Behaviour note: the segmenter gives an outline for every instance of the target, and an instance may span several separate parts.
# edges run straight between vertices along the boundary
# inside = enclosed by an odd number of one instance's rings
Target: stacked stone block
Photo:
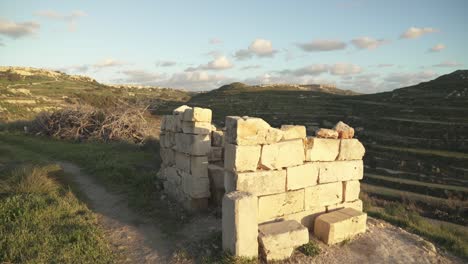
[[[211,154],[211,137],[212,127],[211,123],[212,113],[210,109],[194,107],[182,106],[173,111],[172,115],[167,115],[163,117],[161,125],[160,146],[160,152],[162,160],[162,167],[159,176],[163,182],[165,191],[169,196],[183,204],[187,209],[192,210],[203,209],[208,206],[208,199],[210,196],[210,184],[208,174],[209,157]]]
[[[289,125],[283,126],[279,129],[273,128],[266,122],[260,118],[227,116],[226,120],[224,165],[225,171],[224,185],[227,195],[223,201],[223,224],[226,218],[233,217],[225,213],[225,203],[232,203],[228,195],[232,192],[242,192],[247,199],[257,199],[256,220],[260,226],[270,223],[293,220],[313,231],[315,218],[322,214],[343,208],[353,208],[362,213],[362,202],[359,198],[359,181],[363,176],[363,163],[362,159],[365,151],[361,143],[348,134],[337,131],[322,133],[330,138],[314,137],[306,137],[306,130],[304,126],[295,126]],[[245,255],[235,243],[225,246],[225,250],[231,251],[234,255]],[[247,214],[247,210],[253,209],[238,207],[235,214]],[[225,234],[223,225],[223,240],[231,240],[229,232]],[[236,241],[240,243],[256,243],[252,241]],[[340,135],[347,135],[343,138],[335,138]]]

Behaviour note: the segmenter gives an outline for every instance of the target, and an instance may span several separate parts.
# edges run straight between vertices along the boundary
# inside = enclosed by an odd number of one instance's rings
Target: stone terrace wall
[[[212,172],[218,167],[222,168],[222,160],[223,150],[222,145],[223,139],[223,135],[222,131],[217,131],[215,127],[211,124],[212,114],[211,109],[200,108],[196,107],[192,108],[184,105],[174,110],[172,115],[167,115],[163,117],[161,125],[160,146],[160,152],[162,160],[162,166],[158,176],[163,182],[165,192],[172,198],[183,204],[187,210],[201,210],[207,208],[210,195],[212,193],[222,196],[215,187],[210,193],[210,186],[215,186],[223,183],[218,181],[210,185],[209,172],[209,167]]]
[[[225,177],[224,181],[226,192],[223,202],[223,248],[237,255],[248,256],[257,256],[257,230],[259,224],[288,220],[295,220],[313,232],[314,219],[321,214],[342,208],[353,208],[362,212],[362,202],[359,198],[360,186],[359,180],[363,178],[363,157],[365,150],[363,146],[357,139],[347,138],[346,131],[338,131],[323,129],[317,135],[330,138],[306,137],[306,128],[302,126],[282,126],[281,129],[273,128],[262,119],[250,117],[227,117],[225,136]],[[252,236],[246,235],[252,232],[256,234]]]

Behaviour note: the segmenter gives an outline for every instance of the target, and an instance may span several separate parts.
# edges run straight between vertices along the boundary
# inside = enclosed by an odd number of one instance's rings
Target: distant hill
[[[216,93],[220,92],[229,93],[248,92],[269,91],[311,91],[327,93],[331,94],[344,95],[358,95],[359,93],[349,90],[345,90],[339,89],[334,86],[329,85],[313,84],[271,84],[253,85],[249,85],[239,82],[235,82],[220,87],[220,88],[211,91],[208,93]]]

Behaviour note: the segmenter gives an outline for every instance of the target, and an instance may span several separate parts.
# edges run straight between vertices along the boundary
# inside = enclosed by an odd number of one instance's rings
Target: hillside
[[[179,102],[188,100],[191,94],[185,91],[165,88],[153,87],[144,88],[128,86],[110,86],[99,83],[93,79],[85,76],[68,75],[62,72],[26,67],[0,67],[0,121],[11,121],[21,119],[28,119],[40,112],[45,111],[50,111],[69,106],[84,104],[90,105],[102,108],[125,104],[137,105],[145,107],[156,108],[167,103],[172,101]]]
[[[235,82],[230,84],[224,85],[217,89],[213,90],[208,93],[213,94],[233,94],[245,92],[275,91],[309,91],[320,92],[329,94],[346,95],[358,95],[359,93],[354,92],[350,90],[343,90],[331,85],[311,84],[273,84],[253,85],[249,85],[239,82]]]

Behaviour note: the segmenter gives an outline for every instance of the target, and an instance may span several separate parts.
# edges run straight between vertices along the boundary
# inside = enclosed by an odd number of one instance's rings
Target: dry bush
[[[143,115],[146,109],[127,108],[105,109],[98,109],[91,107],[82,107],[60,109],[51,113],[41,113],[32,123],[30,130],[31,133],[50,136],[63,139],[84,140],[119,141],[124,141],[136,143],[142,143],[146,136],[150,136],[150,131],[148,123]]]

